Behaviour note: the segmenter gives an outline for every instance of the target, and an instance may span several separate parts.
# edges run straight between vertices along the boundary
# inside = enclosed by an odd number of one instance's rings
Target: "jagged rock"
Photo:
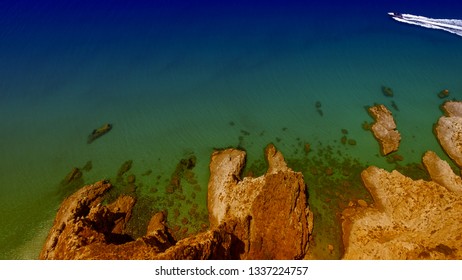
[[[166,222],[166,217],[164,212],[159,212],[152,216],[152,217],[148,225],[147,231],[146,235],[149,236],[155,234],[158,230],[165,231],[167,227]]]
[[[461,177],[456,175],[447,162],[439,158],[435,153],[431,151],[427,151],[423,158],[423,162],[426,168],[429,173],[432,180],[433,181],[441,185],[451,191],[457,193],[462,194],[462,181]]]
[[[232,149],[222,151],[217,151],[212,154],[210,166],[211,175],[209,180],[208,195],[209,222],[211,227],[217,227],[223,220],[225,218],[226,212],[230,210],[225,201],[224,200],[227,187],[236,185],[240,180],[240,172],[244,166],[245,162],[245,152],[243,151]],[[243,201],[241,207],[250,208],[246,206],[243,197],[236,197]],[[234,208],[238,208],[240,204],[236,201]],[[211,210],[213,210],[213,215],[211,214]]]
[[[73,225],[78,223],[82,217],[85,217],[89,213],[91,208],[97,206],[101,200],[101,196],[112,186],[107,182],[102,181],[92,185],[84,187],[63,201],[54,221],[53,227],[50,231],[40,255],[40,259],[55,259],[64,253],[60,250],[72,250],[72,247],[62,248],[61,244],[65,242],[63,239],[67,237],[63,233],[67,228],[68,225]]]
[[[442,107],[443,110],[447,116],[462,117],[462,102],[458,101],[448,101],[444,103]]]
[[[377,105],[369,108],[368,110],[371,115],[375,120],[375,122],[372,126],[371,129],[376,139],[378,140],[381,147],[381,154],[386,155],[398,150],[401,138],[400,134],[396,129],[396,125],[391,112],[383,105]]]
[[[102,206],[100,203],[90,208],[87,217],[88,219],[94,226],[99,232],[116,234],[121,235],[125,234],[125,226],[128,222],[131,217],[131,211],[136,201],[133,197],[124,195],[119,197],[116,201],[106,206]]]
[[[427,151],[423,158],[423,163],[433,181],[413,180],[396,171],[389,172],[375,167],[370,167],[363,171],[361,175],[366,187],[373,196],[374,204],[367,207],[357,207],[353,204],[343,212],[343,239],[345,247],[344,259],[462,259],[462,221],[459,216],[462,209],[462,180],[460,176],[456,175],[448,163],[439,158],[435,152]],[[442,146],[449,155],[460,167],[462,162],[462,102],[446,102],[443,107],[446,116],[440,118],[435,128],[437,136]]]
[[[449,101],[445,103],[442,107],[445,112],[447,116],[442,116],[439,120],[435,128],[436,135],[441,145],[446,152],[456,163],[460,167],[462,167],[462,102]]]
[[[441,117],[438,122],[436,128],[435,128],[437,136],[441,145],[446,152],[456,163],[460,167],[462,167],[462,117]]]
[[[230,250],[233,239],[225,224],[216,228],[176,243],[165,224],[165,218],[164,213],[158,213],[152,217],[148,227],[147,235],[134,240],[124,232],[126,224],[130,218],[132,209],[135,203],[135,199],[129,196],[121,196],[114,202],[106,206],[101,205],[101,201],[104,194],[111,186],[108,182],[101,181],[92,185],[86,186],[69,197],[62,203],[40,255],[40,259],[187,259],[210,259],[217,258],[226,259],[230,258]]]
[[[209,259],[217,259],[224,260],[233,258],[232,253],[233,248],[237,248],[241,245],[232,233],[233,225],[234,221],[231,221],[231,224],[222,224],[218,227],[181,240],[167,250],[162,254],[158,255],[156,259],[171,260],[189,260],[200,259],[204,260]]]
[[[266,174],[257,178],[246,177],[241,180],[239,176],[245,162],[245,152],[233,149],[214,152],[211,159],[210,168],[210,178],[208,188],[208,204],[210,227],[214,228],[230,220],[237,221],[232,231],[241,244],[238,249],[237,246],[232,253],[233,258],[248,259],[298,259],[303,258],[307,251],[308,241],[313,225],[313,216],[307,205],[306,187],[303,179],[303,175],[288,168],[281,153],[277,151],[273,145],[269,145],[265,150],[265,152],[269,167]]]
[[[62,203],[46,242],[40,254],[40,259],[243,259],[299,259],[304,257],[308,246],[308,241],[313,225],[313,217],[307,205],[306,187],[301,173],[295,172],[288,168],[281,153],[271,145],[266,148],[266,156],[270,167],[265,175],[254,179],[248,178],[240,179],[239,174],[245,163],[245,152],[232,149],[214,153],[212,157],[209,197],[210,218],[211,230],[177,241],[173,237],[166,224],[165,213],[159,212],[151,218],[145,235],[135,240],[126,232],[125,228],[132,214],[132,210],[136,202],[134,198],[124,195],[107,205],[101,205],[104,193],[112,186],[107,182],[100,182],[84,187],[69,197]],[[190,222],[185,218],[185,223]]]
[[[365,185],[372,195],[375,203],[370,207],[349,207],[343,213],[343,237],[345,248],[344,259],[462,259],[462,222],[460,215],[462,208],[462,197],[433,181],[413,180],[396,171],[389,172],[372,166],[363,171],[361,175]]]
[[[265,149],[265,155],[268,165],[268,169],[266,173],[267,174],[275,174],[281,172],[288,172],[289,170],[282,154],[282,153],[276,150],[275,146],[270,144]]]

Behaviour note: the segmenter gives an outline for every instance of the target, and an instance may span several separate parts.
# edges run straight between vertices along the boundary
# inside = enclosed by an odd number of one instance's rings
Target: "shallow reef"
[[[200,200],[205,195],[198,195],[203,189],[199,184],[194,171],[197,159],[194,154],[188,154],[181,158],[175,168],[170,175],[158,173],[150,169],[138,175],[130,172],[134,164],[134,160],[128,160],[123,163],[116,174],[115,180],[109,179],[114,182],[114,187],[107,192],[104,197],[104,203],[109,204],[121,195],[129,195],[136,198],[136,203],[132,210],[132,217],[127,224],[126,231],[135,239],[144,235],[150,218],[156,213],[161,212],[165,213],[168,226],[172,229],[172,233],[176,240],[179,240],[202,231],[208,227],[208,215],[205,205],[205,201]]]
[[[350,150],[362,148],[355,139],[360,137],[345,128],[339,130],[338,138],[330,143],[314,142],[298,137],[295,145],[285,146],[284,155],[288,167],[297,172],[301,172],[306,184],[309,205],[314,217],[314,226],[309,241],[309,252],[304,258],[311,259],[339,259],[344,256],[345,250],[342,238],[342,213],[349,208],[367,208],[374,204],[374,200],[362,181],[361,174],[370,164],[351,156]],[[194,152],[187,152],[179,160],[171,172],[160,171],[146,167],[138,174],[131,168],[138,163],[133,160],[123,162],[113,178],[108,178],[115,186],[105,194],[103,204],[110,204],[121,195],[129,195],[137,200],[132,210],[132,216],[126,226],[126,232],[134,240],[144,235],[150,219],[155,213],[162,212],[175,240],[181,240],[207,230],[209,226],[209,213],[207,209],[206,186],[199,182],[196,170],[198,159]],[[406,160],[406,154],[396,151],[381,156],[387,169],[398,171],[403,175],[415,180],[422,179],[426,181],[431,179],[422,162],[410,162]],[[247,159],[244,166],[236,180],[241,180],[247,177],[256,178],[265,174],[268,169],[268,162],[263,158]],[[62,181],[61,188],[69,192],[84,184],[83,174],[93,168],[90,160],[83,168],[74,168]],[[267,137],[264,130],[259,132],[246,128],[240,128],[234,120],[227,124],[238,132],[237,147],[245,151],[244,147],[253,145],[253,137]],[[273,135],[274,143],[283,145],[288,137],[294,137],[288,127],[282,127],[280,131],[281,135]],[[365,120],[362,124],[363,130],[370,132],[372,124]],[[316,110],[322,108],[319,100],[315,105]],[[399,110],[392,100],[392,108]],[[370,151],[378,156],[378,151]],[[392,90],[385,90],[388,94]]]

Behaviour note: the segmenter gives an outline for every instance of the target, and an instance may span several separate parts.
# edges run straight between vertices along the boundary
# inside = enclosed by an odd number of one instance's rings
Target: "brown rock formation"
[[[350,207],[343,212],[344,219],[343,224],[345,252],[344,258],[349,259],[462,259],[462,221],[459,216],[462,209],[462,178],[454,173],[449,164],[441,159],[433,151],[427,151],[423,158],[423,162],[433,181],[413,180],[396,171],[389,172],[375,167],[370,167],[363,171],[361,175],[365,185],[372,195],[375,203],[369,207]],[[442,146],[449,155],[460,167],[462,162],[462,102],[446,102],[443,107],[447,116],[441,117],[435,129]]]
[[[363,171],[362,176],[365,185],[372,195],[375,202],[374,207],[362,208],[349,208],[344,211],[344,220],[343,224],[345,249],[344,259],[462,259],[462,222],[460,215],[462,208],[462,197],[437,183],[420,180],[414,181],[396,171],[389,172],[375,167],[370,167]]]
[[[458,101],[448,101],[444,103],[442,107],[443,110],[447,116],[462,117],[462,102]]]
[[[396,125],[391,112],[383,105],[378,105],[368,108],[369,112],[374,119],[375,119],[375,123],[372,125],[371,129],[376,139],[378,140],[381,147],[381,154],[386,155],[398,150],[401,138],[400,134],[396,129]]]
[[[63,243],[67,243],[69,240],[64,240],[70,229],[66,226],[71,223],[74,224],[79,223],[80,217],[88,215],[89,211],[92,207],[97,206],[101,199],[100,197],[112,186],[105,182],[98,182],[96,184],[84,187],[63,201],[54,221],[53,227],[51,229],[44,246],[40,254],[40,259],[59,259],[64,253],[61,248]],[[73,249],[70,245],[69,250]]]
[[[449,156],[454,160],[459,167],[462,167],[462,102],[449,101],[445,103],[442,107],[445,112],[447,116],[442,116],[439,120],[435,128],[436,135],[441,145]]]
[[[462,194],[462,181],[461,177],[456,175],[447,162],[439,158],[435,153],[431,151],[427,151],[423,158],[423,162],[426,168],[429,173],[432,180],[433,181],[441,185],[451,191],[457,193]]]
[[[226,221],[237,221],[233,233],[241,243],[242,247],[233,252],[240,259],[298,259],[303,258],[307,251],[308,239],[313,226],[312,215],[307,205],[306,187],[301,173],[295,172],[288,168],[281,153],[277,151],[273,145],[269,145],[265,151],[269,167],[267,173],[263,176],[256,178],[245,177],[242,181],[239,176],[245,161],[245,152],[232,149],[215,152],[212,156],[210,167],[211,174],[208,189],[208,200],[209,218],[212,228],[217,226]]]
[[[270,167],[268,173],[262,177],[239,179],[239,174],[244,164],[245,152],[231,149],[214,153],[210,167],[212,172],[209,184],[210,230],[178,241],[174,240],[166,224],[164,212],[154,214],[149,223],[146,235],[135,240],[125,232],[125,227],[130,218],[136,200],[129,196],[121,196],[109,205],[101,205],[103,195],[112,186],[107,182],[100,182],[84,187],[69,197],[62,203],[40,255],[40,259],[225,259],[236,258],[259,259],[294,259],[303,258],[307,250],[308,238],[312,228],[312,215],[307,206],[306,188],[302,175],[287,168],[282,155],[271,144],[266,151],[268,162]]]
[[[62,204],[58,212],[52,228],[40,254],[40,259],[190,259],[229,258],[229,249],[232,239],[224,226],[218,228],[181,241],[176,243],[165,225],[165,217],[162,212],[154,215],[149,224],[146,236],[134,240],[124,232],[125,226],[130,218],[131,212],[136,200],[129,196],[121,196],[114,202],[106,206],[100,204],[103,194],[112,186],[107,182],[98,182],[98,183],[84,187],[66,199]]]

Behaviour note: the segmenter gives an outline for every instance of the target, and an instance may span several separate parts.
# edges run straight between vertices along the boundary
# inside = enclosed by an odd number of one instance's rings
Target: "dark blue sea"
[[[451,99],[462,99],[462,37],[442,31],[422,28],[392,21],[387,12],[400,12],[437,18],[462,19],[462,1],[435,1],[119,1],[44,1],[1,0],[0,8],[0,259],[36,259],[61,201],[67,194],[60,183],[74,167],[82,168],[90,160],[92,167],[83,172],[82,183],[91,183],[103,179],[116,180],[118,170],[125,161],[132,160],[131,174],[136,176],[137,193],[166,196],[165,189],[182,159],[195,157],[192,175],[181,174],[187,184],[197,186],[189,202],[200,212],[205,212],[209,157],[215,148],[238,147],[248,151],[248,163],[263,161],[263,147],[272,142],[289,158],[297,159],[304,152],[301,143],[310,143],[314,154],[318,147],[337,147],[341,156],[386,168],[393,168],[385,157],[379,156],[379,146],[370,132],[363,130],[362,123],[372,121],[364,107],[377,103],[384,104],[392,111],[402,136],[399,154],[404,158],[403,163],[419,163],[423,152],[431,149],[444,156],[431,128],[441,115],[439,92],[448,88]],[[172,219],[188,218],[188,200],[171,202],[159,196],[160,206],[180,211]],[[107,122],[114,126],[111,131],[89,144],[86,136]],[[382,86],[392,88],[394,95],[391,99],[382,93]],[[346,131],[351,143],[340,143]]]

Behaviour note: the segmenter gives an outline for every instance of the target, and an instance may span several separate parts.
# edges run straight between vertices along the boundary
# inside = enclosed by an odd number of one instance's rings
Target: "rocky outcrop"
[[[368,207],[349,207],[343,213],[343,239],[345,247],[344,259],[462,259],[462,222],[460,215],[462,208],[462,178],[454,173],[450,165],[431,151],[427,151],[423,157],[423,163],[431,178],[431,181],[413,180],[396,171],[389,172],[375,167],[370,167],[363,171],[361,175],[365,185],[373,197],[375,203]],[[439,140],[442,146],[448,154],[460,167],[462,162],[462,102],[446,102],[443,107],[446,115],[440,118],[435,128]]]
[[[364,208],[359,207],[346,209],[343,214],[344,219],[343,223],[345,250],[344,259],[462,259],[462,221],[459,216],[462,210],[462,197],[448,189],[432,181],[413,180],[395,171],[390,172],[374,167],[370,167],[363,171],[362,176],[365,185],[374,198],[375,206]]]
[[[381,154],[386,155],[398,150],[401,138],[400,134],[396,129],[397,127],[394,120],[391,112],[383,105],[377,105],[369,108],[368,110],[372,117],[375,119],[375,123],[372,125],[371,129],[375,137],[378,141],[381,147]]]
[[[239,175],[245,162],[245,152],[233,149],[215,152],[212,156],[210,167],[211,174],[208,189],[208,202],[209,218],[212,228],[228,221],[236,221],[233,234],[240,241],[241,245],[239,249],[233,252],[236,258],[245,259],[302,259],[307,251],[309,237],[313,224],[313,216],[308,207],[307,202],[306,188],[302,174],[288,168],[281,153],[277,151],[273,145],[269,145],[265,151],[269,167],[266,174],[257,178],[248,177],[240,179]]]
[[[459,101],[447,101],[442,105],[442,109],[445,114],[450,117],[462,117],[462,103]]]
[[[166,225],[164,213],[160,212],[153,216],[149,224],[146,235],[135,240],[125,233],[125,226],[130,218],[132,209],[135,203],[135,199],[129,196],[120,196],[114,203],[104,206],[100,203],[105,192],[112,187],[110,183],[102,181],[82,188],[66,199],[61,205],[44,246],[40,254],[40,259],[202,259],[219,258],[226,259],[230,258],[229,249],[231,245],[232,236],[226,232],[227,228],[223,226],[177,242],[173,238]]]
[[[433,181],[441,185],[451,191],[462,195],[462,178],[454,173],[449,164],[445,161],[439,158],[436,153],[431,151],[427,151],[423,158],[423,162],[432,180]]]
[[[462,167],[462,102],[450,101],[443,104],[442,108],[446,115],[441,117],[435,127],[435,131],[438,139],[441,145],[449,156],[451,157],[459,167]]]
[[[63,252],[64,249],[72,251],[73,246],[69,246],[68,249],[63,247],[72,242],[74,243],[78,243],[77,238],[73,238],[67,236],[72,227],[80,221],[81,217],[86,217],[90,211],[91,208],[97,206],[101,200],[101,196],[112,186],[106,182],[98,182],[96,184],[84,187],[63,201],[59,209],[53,224],[40,255],[40,259],[58,259],[63,257],[65,252]],[[71,228],[67,226],[71,224]]]
[[[298,259],[303,258],[308,247],[308,239],[313,225],[312,216],[307,204],[306,187],[301,174],[293,171],[287,167],[282,155],[271,144],[266,151],[269,166],[268,173],[258,178],[245,178],[241,180],[239,176],[245,162],[245,152],[232,149],[214,152],[210,166],[211,174],[209,188],[210,230],[178,241],[174,239],[167,225],[163,211],[156,214],[150,220],[145,236],[134,239],[124,230],[131,217],[136,200],[130,196],[124,195],[107,205],[103,205],[103,195],[112,187],[109,182],[103,181],[84,187],[70,196],[62,203],[40,255],[40,259]]]

